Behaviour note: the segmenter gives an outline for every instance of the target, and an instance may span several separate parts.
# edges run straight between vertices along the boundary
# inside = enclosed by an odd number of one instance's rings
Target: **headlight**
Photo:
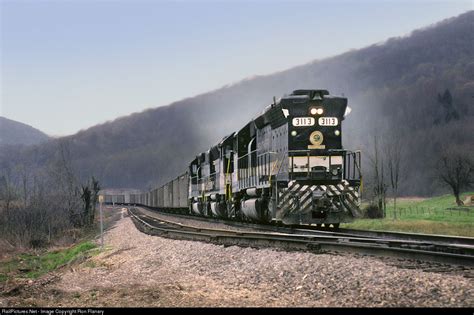
[[[340,131],[339,130],[335,130],[335,132],[334,132],[336,136],[339,136],[340,135]]]
[[[292,136],[296,136],[297,135],[297,131],[293,130],[292,132],[291,130],[291,134]]]
[[[319,107],[312,107],[310,110],[310,114],[313,115],[322,115],[324,111],[323,108]]]

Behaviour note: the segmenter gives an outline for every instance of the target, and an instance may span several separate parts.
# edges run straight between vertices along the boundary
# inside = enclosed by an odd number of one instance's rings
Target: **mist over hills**
[[[401,137],[405,144],[407,164],[406,179],[402,184],[401,193],[425,195],[436,193],[440,188],[433,179],[433,167],[440,147],[449,144],[460,145],[468,152],[474,152],[474,44],[474,12],[470,11],[457,17],[449,19],[401,38],[391,38],[385,42],[269,75],[255,77],[203,94],[176,102],[167,106],[150,109],[95,126],[74,135],[50,141],[40,146],[0,151],[0,167],[6,169],[17,163],[38,167],[46,165],[51,158],[58,154],[58,142],[67,143],[73,165],[81,177],[97,176],[104,187],[124,187],[147,188],[164,182],[182,173],[194,156],[207,149],[229,133],[237,130],[271,103],[274,96],[278,98],[296,89],[327,89],[334,95],[345,94],[353,111],[345,121],[343,127],[343,143],[346,149],[361,149],[366,163],[375,133],[387,144],[393,136]],[[447,90],[452,99],[449,106],[440,101]],[[369,173],[368,166],[364,162],[364,169]]]
[[[37,129],[23,123],[19,122],[9,119],[0,116],[0,146],[7,145],[32,145],[41,143],[47,141],[49,138],[49,136]]]

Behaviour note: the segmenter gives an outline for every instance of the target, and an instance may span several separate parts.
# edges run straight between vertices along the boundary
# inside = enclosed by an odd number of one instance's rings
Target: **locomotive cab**
[[[330,97],[327,90],[297,90],[283,100],[282,105],[288,113],[288,147],[290,179],[297,179],[301,181],[315,181],[336,182],[342,179],[345,152],[342,148],[341,136],[342,132],[341,125],[347,105],[347,99],[342,97]]]

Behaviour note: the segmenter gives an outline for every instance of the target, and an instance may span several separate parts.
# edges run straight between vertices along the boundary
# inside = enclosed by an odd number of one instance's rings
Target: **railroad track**
[[[353,235],[338,231],[304,230],[304,233],[293,228],[292,233],[285,232],[285,228],[270,227],[276,229],[269,231],[266,226],[257,225],[257,230],[232,230],[216,228],[200,227],[187,224],[182,224],[172,220],[166,220],[161,217],[154,216],[152,212],[139,208],[129,207],[129,213],[133,221],[139,230],[148,234],[157,235],[178,239],[197,240],[228,246],[273,247],[283,248],[287,250],[302,250],[322,253],[327,252],[348,252],[388,257],[394,257],[422,261],[443,263],[467,266],[474,266],[474,246],[467,244],[450,244],[439,242],[397,239]]]
[[[340,228],[336,229],[332,228],[324,228],[308,225],[278,226],[263,224],[240,222],[230,220],[184,215],[166,212],[147,207],[140,207],[166,216],[187,219],[192,219],[197,221],[217,223],[233,227],[251,228],[256,230],[267,231],[281,232],[293,234],[312,234],[316,233],[321,234],[359,237],[388,239],[417,241],[444,244],[449,245],[456,244],[461,245],[474,246],[474,237],[451,236],[415,233],[397,232],[370,230],[361,230]]]

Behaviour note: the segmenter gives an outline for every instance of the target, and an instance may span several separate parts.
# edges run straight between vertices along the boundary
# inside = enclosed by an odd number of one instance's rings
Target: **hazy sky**
[[[292,2],[256,0],[252,1],[98,1],[86,0],[42,1],[0,0],[1,22],[0,115],[29,124],[51,135],[68,135],[96,124],[151,107],[166,105],[174,101],[199,94],[254,75],[267,74],[318,59],[339,54],[354,48],[361,48],[391,37],[405,35],[413,30],[473,9],[473,0],[461,1],[318,1]]]

